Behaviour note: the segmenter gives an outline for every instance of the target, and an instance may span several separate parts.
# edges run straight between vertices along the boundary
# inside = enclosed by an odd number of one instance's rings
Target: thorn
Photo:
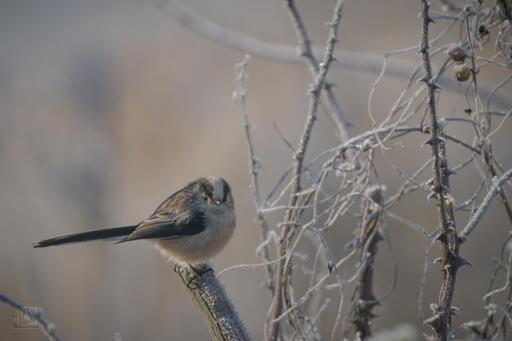
[[[435,191],[431,191],[427,197],[427,201],[429,201],[435,199],[436,193]]]
[[[324,87],[328,90],[333,89],[331,88],[336,87],[336,83],[328,81],[327,81],[324,83]]]
[[[430,85],[434,91],[437,91],[441,89],[441,87],[436,83],[432,83],[434,82],[430,83]]]
[[[433,233],[428,236],[429,239],[437,241],[442,241],[443,235],[443,231],[439,228],[437,228]]]
[[[434,136],[423,142],[422,146],[423,145],[425,145],[425,144],[433,146],[442,142],[443,143],[445,142],[444,138],[443,138],[439,136],[435,137]]]
[[[444,194],[447,195],[451,193],[449,187],[445,186],[447,185],[441,184],[441,188],[442,188]]]
[[[367,297],[366,300],[360,299],[357,302],[357,304],[360,308],[370,310],[374,307],[381,304],[380,303],[380,302],[375,300],[375,296],[374,298],[372,294],[371,297]]]
[[[442,261],[441,257],[438,257],[434,259],[432,264],[434,264],[441,263],[441,259]]]
[[[333,262],[329,261],[327,265],[329,273],[329,274],[333,274],[336,269],[335,264]]]
[[[436,141],[437,140],[433,137],[430,138],[422,143],[422,145],[431,145],[431,146],[435,145]]]
[[[372,242],[376,243],[382,241],[386,240],[385,239],[381,232],[379,231],[381,230],[377,230],[374,234]]]
[[[439,329],[441,323],[440,318],[440,314],[436,314],[430,318],[427,319],[422,323],[430,325],[434,330],[438,330],[438,327]]]
[[[472,267],[472,264],[468,261],[460,256],[455,256],[455,258],[452,262],[454,267],[457,269],[463,266],[469,265],[468,266]]]
[[[457,172],[452,169],[448,168],[446,170],[446,174],[449,176],[457,174]]]
[[[458,307],[452,306],[450,308],[450,314],[454,316],[458,315],[460,313],[460,309]]]
[[[377,306],[381,306],[382,304],[382,303],[374,298],[374,300],[372,304],[372,307]]]

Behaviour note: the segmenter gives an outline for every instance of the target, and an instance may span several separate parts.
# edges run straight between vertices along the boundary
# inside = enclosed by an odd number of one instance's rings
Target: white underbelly
[[[196,235],[185,236],[175,239],[163,239],[155,240],[154,245],[156,249],[160,251],[163,255],[171,260],[178,262],[184,262],[193,264],[205,262],[214,256],[223,249],[231,237],[234,231],[234,222],[231,224],[216,224],[208,229]]]

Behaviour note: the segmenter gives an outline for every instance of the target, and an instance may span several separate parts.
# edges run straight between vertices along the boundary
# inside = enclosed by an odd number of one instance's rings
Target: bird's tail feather
[[[133,225],[129,226],[119,227],[91,231],[67,235],[49,239],[43,240],[32,245],[37,248],[60,245],[64,244],[85,242],[87,241],[102,240],[126,236],[133,232],[136,229],[137,225]]]

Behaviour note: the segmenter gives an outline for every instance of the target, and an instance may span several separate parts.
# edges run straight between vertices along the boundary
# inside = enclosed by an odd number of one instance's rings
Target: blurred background
[[[248,163],[239,107],[232,102],[234,66],[244,58],[244,53],[209,40],[183,27],[148,1],[138,0],[24,0],[0,2],[0,217],[0,291],[27,305],[43,307],[46,317],[57,324],[57,333],[66,340],[109,340],[118,332],[124,340],[203,340],[209,337],[195,308],[172,269],[146,241],[113,246],[109,241],[46,249],[32,249],[31,243],[47,238],[97,228],[132,224],[145,218],[167,196],[198,176],[221,175],[231,183],[237,203],[238,227],[231,243],[212,263],[219,270],[235,264],[260,262],[254,251],[259,242],[259,229],[249,188]],[[296,146],[310,102],[306,91],[312,78],[304,65],[252,58],[249,67],[248,103],[256,148],[263,161],[262,188],[267,192],[291,162],[291,153],[274,129],[274,124]],[[378,1],[347,1],[341,28],[341,48],[383,56],[389,50],[417,45],[419,38],[419,1],[395,0],[391,3]],[[213,22],[241,33],[272,42],[296,46],[294,29],[280,0],[221,0],[213,2],[191,0],[180,2]],[[495,204],[461,253],[473,263],[473,268],[461,270],[454,304],[463,310],[463,320],[483,318],[481,298],[485,293],[493,267],[488,258],[498,254],[499,243],[509,231],[501,206]],[[418,327],[417,300],[422,273],[425,242],[416,232],[388,221],[389,235],[398,255],[399,283],[392,296],[377,311],[376,329],[390,329],[404,322]],[[263,322],[271,299],[261,285],[265,278],[264,269],[241,269],[226,273],[221,280],[255,340],[262,338]],[[335,91],[357,134],[370,127],[366,99],[377,75],[336,68],[330,78],[338,84]],[[314,42],[322,45],[334,1],[302,1],[297,1]],[[429,148],[420,148],[421,136],[391,150],[387,155],[407,171],[413,171],[429,158]],[[403,215],[432,229],[438,220],[423,192],[400,205]],[[383,118],[402,89],[404,79],[387,78],[374,96],[373,106],[377,118]],[[0,340],[44,340],[38,329],[12,329],[12,309],[0,304]],[[320,114],[311,151],[318,151],[337,142],[328,118]],[[494,152],[508,170],[511,165],[509,123],[495,137]],[[377,293],[384,293],[392,283],[390,255],[385,250],[376,275]],[[466,171],[453,181],[455,196],[470,197],[478,172]],[[403,181],[392,166],[381,160],[381,175],[391,192]],[[436,301],[439,281],[438,270],[430,267],[425,302]],[[497,69],[481,75],[484,82],[496,85],[504,77]],[[448,98],[444,108],[463,110],[461,95]],[[341,247],[351,238],[351,228],[332,236]],[[453,164],[464,159],[463,150],[450,145]],[[416,53],[402,58],[418,62]],[[468,129],[457,132],[463,136],[472,132]],[[510,93],[510,85],[501,91]]]

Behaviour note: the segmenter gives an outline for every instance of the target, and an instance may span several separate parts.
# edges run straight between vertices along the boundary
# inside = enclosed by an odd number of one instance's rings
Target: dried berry
[[[488,35],[490,33],[488,29],[485,25],[480,25],[478,29],[479,33],[482,37]]]
[[[471,74],[471,69],[465,64],[454,65],[454,70],[456,78],[459,82],[467,81],[470,78]]]
[[[468,56],[468,54],[466,50],[462,47],[458,45],[453,45],[448,51],[450,58],[454,61],[458,63],[463,63]]]

